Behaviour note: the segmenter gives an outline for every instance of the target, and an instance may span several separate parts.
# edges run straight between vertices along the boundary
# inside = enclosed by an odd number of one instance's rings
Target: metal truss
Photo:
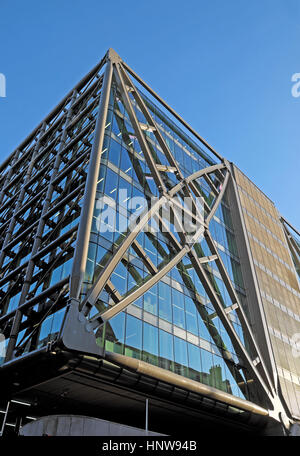
[[[186,257],[190,258],[191,264],[203,284],[219,318],[230,336],[233,345],[239,357],[238,366],[234,363],[224,345],[224,358],[234,375],[241,380],[242,389],[253,381],[262,396],[270,403],[275,394],[273,385],[236,292],[227,273],[217,248],[209,230],[209,224],[225,193],[230,176],[230,167],[224,158],[219,163],[198,171],[192,175],[184,178],[174,157],[167,145],[159,127],[148,109],[142,96],[131,79],[130,74],[142,85],[146,85],[120,59],[114,52],[110,50],[108,57],[107,82],[114,80],[145,158],[148,167],[158,190],[159,197],[155,205],[142,214],[134,231],[129,230],[120,244],[97,278],[84,301],[80,305],[80,312],[87,317],[92,307],[98,307],[98,299],[103,289],[108,290],[112,297],[113,305],[89,319],[88,330],[95,330],[132,304]],[[196,233],[191,242],[183,228],[178,238],[168,229],[160,210],[165,205],[171,207],[174,217],[179,222],[176,212],[176,206],[184,212],[189,210],[179,203],[178,195],[189,197],[192,203],[190,209],[197,220],[197,206],[194,197],[202,197],[198,182],[199,178],[204,178],[211,189],[214,204],[205,206],[205,219],[202,223],[200,232]],[[166,228],[163,233],[173,244],[174,254],[168,263],[159,268],[153,265],[145,252],[136,240],[139,233],[146,228],[150,218],[156,218]],[[119,263],[128,263],[128,252],[132,246],[149,270],[150,277],[126,295],[122,297],[110,280],[112,274]],[[215,261],[233,304],[225,309],[213,286],[207,267],[211,261]],[[99,173],[101,146],[106,118],[105,111],[101,123],[102,133],[97,134],[98,141],[93,150],[99,157],[93,161],[99,165],[91,170],[94,176],[89,179],[90,187],[86,191],[85,207],[92,204],[95,198],[96,179]],[[167,165],[159,164],[152,153],[144,130],[152,132],[167,160]],[[77,268],[77,276],[74,272],[73,280],[83,275],[87,249],[81,247],[79,242],[78,253],[80,268],[74,260],[73,272]],[[230,317],[231,311],[236,311],[248,344],[247,349],[237,335]],[[208,257],[199,256],[198,236],[203,232],[212,254]],[[92,206],[85,211],[90,215],[81,219],[87,238],[91,228]],[[133,104],[133,99],[146,119],[146,125],[138,120]],[[209,330],[214,339],[220,343],[221,336],[215,326],[210,324]],[[174,174],[178,183],[170,187],[166,173],[171,170]],[[75,293],[70,297],[78,300],[81,284],[70,286]],[[246,383],[239,371],[246,368]],[[107,110],[107,102],[100,107]],[[214,153],[213,148],[208,148]],[[199,302],[196,298],[198,308]]]
[[[299,245],[300,234],[296,229],[295,227],[294,227],[282,217],[281,216],[281,221],[283,229],[284,234],[290,251],[292,259],[292,261],[294,264],[296,271],[296,276],[299,282],[300,280],[300,243]],[[296,239],[297,236],[297,241]]]
[[[165,276],[172,268],[177,267],[185,284],[194,292],[194,303],[215,343],[222,348],[222,357],[245,395],[249,390],[251,398],[264,404],[270,409],[283,410],[278,404],[279,399],[238,296],[225,268],[217,246],[210,233],[210,223],[225,194],[232,175],[230,165],[146,84],[111,48],[104,58],[65,98],[1,167],[0,190],[0,215],[2,222],[0,229],[0,264],[2,268],[0,279],[1,306],[0,327],[9,339],[6,362],[23,353],[25,349],[35,349],[37,330],[46,317],[69,302],[60,339],[70,349],[97,354],[94,333],[125,309]],[[134,230],[129,226],[127,232],[117,242],[118,246],[110,258],[104,258],[103,267],[83,301],[80,300],[85,271],[110,96],[113,87],[118,93],[129,117],[131,124],[156,188],[158,196],[156,203],[141,214]],[[184,177],[179,166],[136,83],[143,87],[215,156],[219,162]],[[130,273],[140,283],[123,296],[110,279],[119,263],[130,267]],[[165,259],[155,266],[136,238],[143,230]],[[195,271],[214,307],[214,314],[208,314],[189,274],[191,268]],[[211,269],[212,261],[216,265],[232,303],[227,307],[218,294]],[[52,285],[51,275],[56,266],[64,263],[72,259],[71,275]],[[223,325],[238,356],[238,363],[233,359],[214,321],[217,316]],[[155,220],[162,234],[171,247],[171,254],[151,235],[150,220]],[[131,248],[149,271],[144,280],[130,261]],[[198,227],[192,235],[182,226],[181,213],[193,219]],[[161,163],[151,147],[151,138],[145,134],[150,131],[165,158],[165,163]],[[229,316],[234,311],[242,327],[245,341],[240,339]],[[132,163],[146,194],[151,192],[138,163]],[[87,340],[80,346],[74,328],[79,322]],[[103,307],[100,296],[104,289],[109,293],[113,304]],[[170,209],[173,224],[183,228],[176,234],[165,215],[164,208]],[[210,190],[210,201],[204,200],[200,180],[205,181]],[[202,235],[210,250],[210,255],[204,255],[201,244]],[[9,309],[9,302],[14,296],[18,296],[17,308]],[[204,218],[196,202],[196,198],[203,198]],[[143,115],[145,122],[138,120],[135,105]],[[98,309],[97,315],[89,316],[92,308]],[[123,128],[122,133],[125,139],[130,133]],[[184,198],[188,198],[189,204],[184,204]],[[24,330],[22,337],[17,341],[19,334]],[[171,172],[176,181],[170,179]]]
[[[99,98],[103,82],[103,67],[105,63],[104,58],[62,101],[4,163],[1,167],[0,190],[0,215],[1,219],[0,234],[0,264],[1,268],[0,283],[0,320],[1,330],[9,340],[6,355],[6,361],[17,355],[23,354],[25,346],[24,340],[30,338],[29,351],[36,348],[36,334],[46,317],[66,305],[66,300],[61,298],[69,291],[62,287],[68,286],[68,279],[52,285],[51,276],[56,267],[65,263],[73,257],[80,213],[96,120],[98,112]],[[11,301],[16,301],[15,307],[10,305]]]

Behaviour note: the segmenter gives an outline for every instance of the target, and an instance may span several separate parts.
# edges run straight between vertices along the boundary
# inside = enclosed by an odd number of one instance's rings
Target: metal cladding
[[[1,166],[0,189],[0,294],[1,298],[0,331],[5,337],[5,354],[0,371],[4,374],[12,363],[24,362],[40,350],[67,350],[74,356],[89,355],[177,386],[280,422],[288,430],[291,416],[278,388],[278,378],[271,348],[256,328],[250,313],[256,308],[257,327],[266,325],[263,310],[243,285],[235,236],[242,221],[237,218],[236,227],[231,226],[230,210],[239,213],[240,209],[233,166],[222,157],[146,84],[111,48],[102,60],[65,98]],[[169,289],[163,305],[173,305],[173,317],[168,317],[156,307],[162,302],[163,290]],[[285,236],[299,263],[299,245],[291,238],[285,224]],[[167,340],[174,341],[174,353],[167,355]],[[143,324],[143,349],[137,347],[134,337],[141,337]],[[133,218],[133,201],[139,201],[139,213]],[[227,251],[218,237],[217,228],[224,234]],[[123,227],[114,226],[116,216],[123,220]],[[150,292],[156,304],[145,304]],[[122,191],[129,195],[120,202]],[[104,207],[109,221],[104,221]],[[184,322],[190,317],[190,327]],[[243,228],[238,236],[244,238]]]

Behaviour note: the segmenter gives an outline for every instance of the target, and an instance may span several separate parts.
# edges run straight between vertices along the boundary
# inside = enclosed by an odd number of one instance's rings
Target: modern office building
[[[203,431],[290,435],[298,432],[297,422],[300,418],[300,339],[299,233],[281,217],[273,203],[235,166],[220,155],[147,85],[111,48],[102,60],[35,129],[1,166],[0,189],[0,331],[2,335],[2,355],[0,368],[2,432],[41,433],[60,434],[89,433],[142,433],[144,429],[163,434]]]

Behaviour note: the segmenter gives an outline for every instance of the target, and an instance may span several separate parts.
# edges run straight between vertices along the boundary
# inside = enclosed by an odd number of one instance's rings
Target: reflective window
[[[186,374],[186,369],[182,369],[183,366],[188,366],[187,347],[187,342],[184,340],[177,337],[174,337],[174,348],[175,360],[176,364],[175,365],[175,369],[177,373]]]
[[[160,362],[160,366],[167,369],[173,369],[174,354],[173,335],[166,332],[162,330],[159,330],[159,350]]]
[[[206,384],[212,386],[214,385],[213,370],[212,371],[213,365],[213,360],[212,353],[205,350],[201,349],[201,355],[202,373],[202,377],[201,381]]]
[[[171,289],[168,285],[163,282],[159,282],[159,317],[166,320],[170,322],[172,322],[172,309],[170,295],[171,297]]]
[[[186,319],[186,330],[196,335],[198,335],[198,331],[197,312],[198,312],[194,303],[191,298],[185,297]]]
[[[155,327],[149,324],[144,322],[143,325],[143,360],[150,363],[157,365],[158,359],[158,328]]]
[[[119,168],[120,159],[121,155],[121,144],[116,141],[112,139],[111,139],[109,147],[109,151],[108,160],[112,163]]]
[[[140,358],[140,354],[142,347],[142,321],[130,315],[127,315],[126,322],[125,348],[125,355],[134,357],[136,358]]]
[[[123,350],[125,334],[125,316],[123,312],[112,318],[112,319],[105,323],[105,335],[106,341],[105,346],[106,350],[111,351],[122,354]],[[99,339],[101,334],[98,334]],[[96,342],[100,342],[99,340]]]
[[[201,363],[200,354],[200,348],[192,344],[188,343],[188,356],[189,372],[189,376],[194,379],[198,381],[200,380]]]
[[[154,285],[149,291],[145,293],[144,298],[144,310],[151,313],[155,315],[157,315],[157,285]]]

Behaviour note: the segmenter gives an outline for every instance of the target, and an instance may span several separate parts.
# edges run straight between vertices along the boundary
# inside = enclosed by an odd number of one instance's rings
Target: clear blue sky
[[[300,99],[291,96],[291,78],[294,73],[300,73],[300,0],[116,0],[112,1],[96,0],[0,0],[0,72],[5,74],[7,81],[7,98],[0,98],[0,162],[10,153],[77,82],[83,76],[100,60],[109,47],[113,47],[130,66],[147,82],[213,146],[224,156],[235,163],[273,200],[280,211],[291,223],[300,228],[299,200],[300,188],[299,168],[300,136]]]

